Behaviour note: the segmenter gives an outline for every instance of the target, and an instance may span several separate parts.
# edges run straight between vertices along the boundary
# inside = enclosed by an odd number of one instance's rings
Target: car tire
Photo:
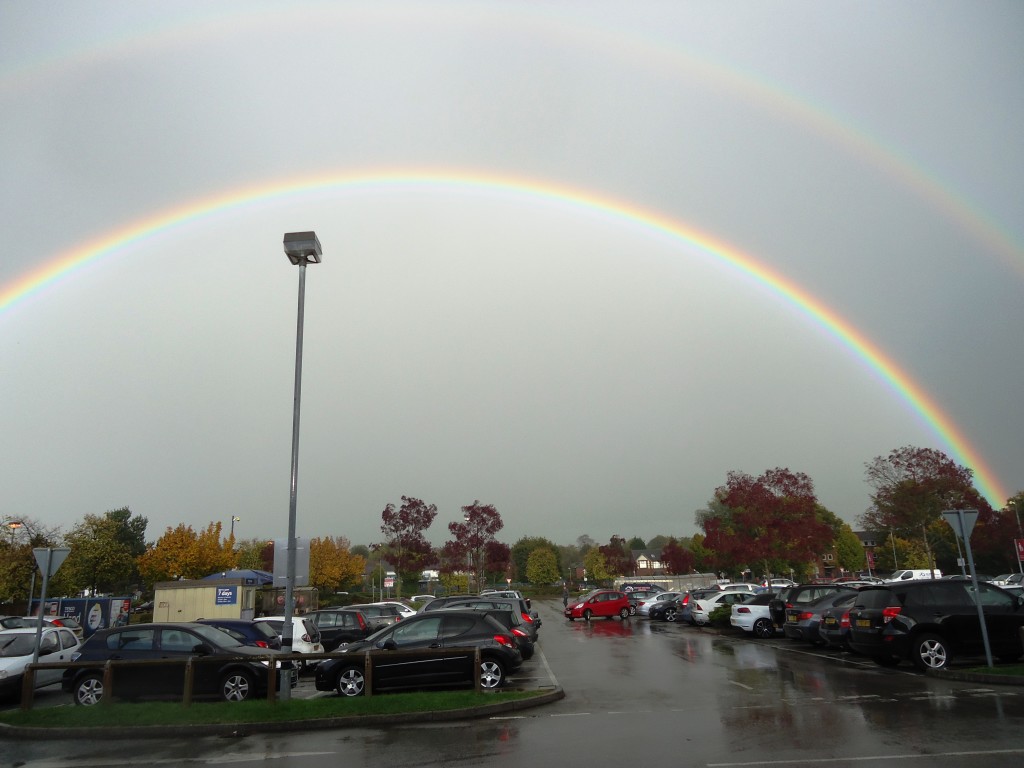
[[[941,636],[931,633],[924,633],[916,638],[913,643],[912,660],[915,666],[922,671],[934,670],[942,670],[948,668],[953,656],[950,646]]]
[[[583,619],[589,622],[590,621],[592,616],[592,611],[589,609],[585,609],[587,610],[584,610],[582,615]]]
[[[677,619],[677,612],[675,608],[670,608],[665,611],[664,615],[664,619],[669,622],[675,622]]]
[[[480,677],[482,689],[491,690],[501,687],[505,681],[505,671],[503,666],[500,661],[490,658],[486,658],[481,661]]]
[[[365,687],[365,679],[363,666],[348,666],[340,670],[336,680],[335,687],[339,695],[345,697],[355,697],[363,694]]]
[[[619,614],[620,618],[624,621],[635,612],[635,609],[631,610],[625,608],[621,608]]]
[[[769,639],[774,637],[775,631],[773,623],[768,618],[761,618],[756,620],[752,628],[752,632],[753,636],[759,639]]]
[[[632,616],[633,615],[635,615],[637,611],[636,607],[631,605],[628,611],[628,614]]]
[[[88,673],[79,679],[74,686],[73,697],[76,705],[91,706],[99,703],[105,694],[102,675],[98,673]]]
[[[253,675],[245,670],[237,669],[228,672],[221,681],[220,691],[222,699],[227,702],[239,702],[253,698],[255,691],[255,683]]]

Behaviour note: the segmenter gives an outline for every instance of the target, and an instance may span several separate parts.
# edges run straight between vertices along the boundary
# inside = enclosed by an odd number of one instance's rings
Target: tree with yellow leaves
[[[156,582],[177,579],[193,579],[202,578],[218,571],[232,570],[237,561],[232,541],[221,539],[221,523],[217,522],[209,525],[206,529],[196,533],[191,526],[180,524],[174,529],[167,527],[165,534],[138,559],[139,571],[147,583],[152,584]]]
[[[335,592],[341,588],[360,581],[364,572],[366,561],[362,556],[350,554],[350,541],[344,537],[311,538],[309,546],[310,564],[310,585],[322,591]]]

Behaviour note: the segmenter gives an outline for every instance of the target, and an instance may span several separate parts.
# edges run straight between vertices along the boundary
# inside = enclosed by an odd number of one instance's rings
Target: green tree
[[[559,553],[559,547],[545,537],[522,537],[512,545],[510,555],[514,565],[516,574],[519,578],[528,580],[532,582],[528,574],[528,568],[529,558],[533,551],[540,549],[547,549]],[[559,573],[564,573],[560,559],[556,553],[556,567]]]
[[[642,550],[646,550],[648,546],[643,539],[635,535],[634,537],[630,538],[626,546],[628,551]]]
[[[71,549],[68,558],[54,577],[53,585],[70,595],[88,589],[92,594],[101,593],[126,594],[140,586],[141,578],[136,564],[138,558],[145,550],[144,540],[147,521],[145,517],[134,517],[127,507],[97,515],[89,514],[65,536],[65,545]]]
[[[598,547],[592,547],[584,556],[584,566],[587,580],[600,584],[604,583],[610,579],[612,575],[608,572],[604,555]]]
[[[266,570],[263,553],[267,543],[266,539],[254,538],[235,541],[235,550],[237,557],[237,568],[242,569]]]
[[[530,553],[527,566],[527,579],[534,584],[548,584],[561,580],[555,550],[546,548],[537,548]]]

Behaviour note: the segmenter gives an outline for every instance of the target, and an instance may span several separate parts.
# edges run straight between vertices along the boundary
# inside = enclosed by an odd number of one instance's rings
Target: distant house
[[[653,550],[632,550],[631,555],[634,565],[633,576],[642,577],[664,575],[666,571],[664,566],[660,559],[661,553]]]

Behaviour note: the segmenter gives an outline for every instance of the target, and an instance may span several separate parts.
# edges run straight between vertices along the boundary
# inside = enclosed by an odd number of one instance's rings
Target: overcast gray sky
[[[506,523],[501,539],[692,535],[697,511],[733,469],[756,475],[780,465],[810,475],[822,503],[852,524],[869,504],[863,464],[902,445],[932,446],[975,468],[996,506],[1024,486],[1024,246],[1024,5],[1018,2],[281,2],[0,2],[0,220],[6,245],[0,264],[0,514],[69,528],[85,515],[126,506],[149,519],[149,539],[182,522],[198,528],[238,515],[237,536],[283,538],[287,531],[298,271],[282,254],[284,232],[315,229],[324,247],[323,264],[308,267],[297,527],[299,536],[344,535],[354,543],[378,542],[381,509],[408,494],[439,506],[430,538],[440,544],[464,504],[495,504]],[[806,307],[810,302],[860,336],[894,366],[887,375]],[[762,279],[735,269],[736,253],[748,259]],[[903,392],[891,382],[893,369],[907,377]]]

